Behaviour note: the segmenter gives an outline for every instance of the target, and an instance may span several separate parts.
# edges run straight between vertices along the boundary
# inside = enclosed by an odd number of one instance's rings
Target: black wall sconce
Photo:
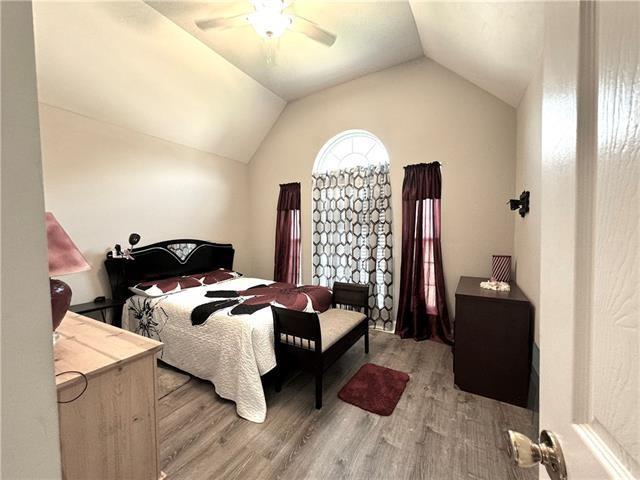
[[[518,199],[510,199],[508,202],[511,210],[518,210],[520,216],[524,218],[529,211],[530,193],[529,191],[523,191]]]

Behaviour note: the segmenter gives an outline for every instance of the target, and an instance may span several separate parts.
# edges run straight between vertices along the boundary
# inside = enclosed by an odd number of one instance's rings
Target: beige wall
[[[248,271],[250,263],[247,229],[249,222],[247,193],[248,181],[248,166],[244,164],[89,118],[41,103],[40,113],[46,208],[54,213],[87,258],[92,267],[90,271],[62,277],[73,289],[73,303],[79,303],[110,293],[103,265],[105,252],[116,243],[126,245],[129,234],[135,231],[142,236],[141,245],[172,238],[195,238],[232,243],[236,249],[235,267],[240,271]]]
[[[0,335],[1,394],[1,458],[0,477],[6,479],[60,479],[59,436],[53,362],[51,313],[47,263],[42,170],[38,129],[38,112],[32,22],[31,2],[0,2],[1,57],[1,246],[0,277],[2,281]]]
[[[516,275],[516,280],[518,284],[533,304],[535,312],[535,343],[539,344],[538,312],[540,284],[540,221],[541,177],[541,120],[542,98],[542,72],[540,67],[527,89],[517,109],[517,157],[515,195],[519,195],[524,190],[531,191],[530,212],[524,219],[516,214],[515,221],[514,246],[514,260]]]
[[[236,269],[265,278],[272,278],[275,213],[279,183],[301,180],[303,204],[303,280],[310,283],[310,199],[311,173],[315,157],[325,141],[341,131],[352,128],[367,129],[381,138],[390,153],[392,169],[396,300],[400,269],[401,219],[401,190],[404,165],[437,160],[443,163],[443,250],[450,307],[459,275],[489,276],[491,253],[513,254],[514,221],[504,202],[513,194],[516,147],[516,114],[513,108],[434,62],[423,59],[366,76],[290,103],[256,153],[249,166],[44,104],[40,106],[46,208],[54,212],[93,266],[91,271],[64,277],[74,291],[74,302],[88,301],[109,292],[102,262],[106,250],[116,242],[125,244],[130,231],[141,233],[143,244],[169,238],[192,237],[233,243],[236,248]]]
[[[288,104],[250,163],[251,220],[252,274],[272,278],[275,229],[275,213],[279,183],[297,181],[302,182],[303,281],[311,281],[311,215],[311,172],[316,155],[326,141],[343,130],[356,128],[370,131],[381,138],[390,153],[394,220],[394,280],[396,301],[400,274],[401,219],[401,190],[404,165],[437,160],[443,163],[443,251],[446,280],[451,309],[458,277],[462,275],[490,276],[491,254],[512,254],[514,229],[513,215],[504,204],[513,194],[516,148],[516,112],[513,108],[433,61],[422,59],[359,78]]]

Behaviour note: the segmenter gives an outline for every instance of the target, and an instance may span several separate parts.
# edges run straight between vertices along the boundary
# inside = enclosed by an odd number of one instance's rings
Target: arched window
[[[370,288],[370,318],[373,326],[390,330],[394,327],[392,312],[392,240],[391,217],[391,188],[389,174],[389,156],[382,142],[372,133],[362,130],[348,130],[333,137],[323,146],[316,158],[313,174],[313,210],[312,255],[314,284],[331,287],[334,281],[368,284]]]
[[[347,130],[333,137],[322,148],[315,159],[313,173],[324,173],[358,167],[364,167],[374,165],[389,165],[389,157],[386,149],[381,141],[376,136],[369,132],[362,130]]]

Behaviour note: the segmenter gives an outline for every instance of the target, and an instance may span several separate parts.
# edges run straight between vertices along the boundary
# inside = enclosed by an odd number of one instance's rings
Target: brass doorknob
[[[551,480],[567,480],[567,471],[563,453],[557,438],[553,432],[543,430],[540,435],[539,443],[535,443],[526,436],[518,432],[508,430],[508,453],[516,465],[522,468],[530,468],[540,463],[544,465]]]

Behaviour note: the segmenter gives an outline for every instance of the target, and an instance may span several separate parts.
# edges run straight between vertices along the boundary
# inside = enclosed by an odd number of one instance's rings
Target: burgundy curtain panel
[[[443,270],[441,240],[441,178],[440,163],[434,163],[405,166],[402,196],[402,241],[400,295],[395,333],[404,338],[413,338],[417,340],[431,339],[439,339],[449,344],[453,344],[453,326],[448,314]]]
[[[301,201],[300,190],[300,183],[290,183],[280,185],[280,191],[277,208],[276,230],[274,264],[274,281],[297,284],[301,282],[301,265],[300,261],[301,247],[301,238],[300,233],[301,229],[300,212]]]

